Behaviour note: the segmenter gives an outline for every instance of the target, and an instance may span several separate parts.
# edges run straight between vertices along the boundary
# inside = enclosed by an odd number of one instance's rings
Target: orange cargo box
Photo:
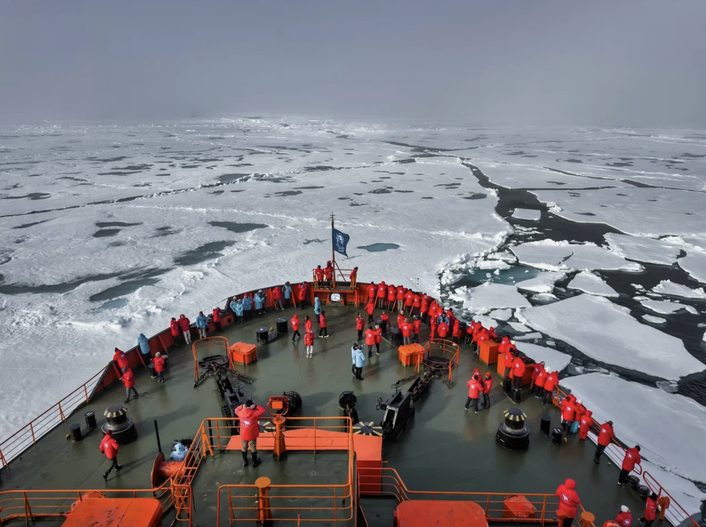
[[[405,366],[416,366],[418,362],[422,360],[426,349],[421,345],[416,343],[410,345],[400,346],[398,350],[400,363]]]
[[[435,527],[439,526],[450,527],[488,527],[488,522],[483,508],[477,503],[470,501],[460,501],[436,500],[432,501],[422,500],[408,500],[400,503],[394,512],[395,526],[400,527]]]
[[[537,508],[524,496],[510,496],[504,500],[503,507],[503,518],[536,518]]]
[[[229,347],[229,356],[231,363],[243,364],[246,365],[256,361],[257,359],[257,345],[243,342],[237,342]]]
[[[495,364],[498,360],[498,353],[500,345],[496,342],[492,340],[487,340],[485,341],[481,341],[478,346],[479,348],[479,355],[481,361],[488,365]]]
[[[162,504],[155,498],[102,498],[100,499],[86,499],[76,502],[62,527],[84,527],[88,526],[103,527],[158,527],[162,525]]]
[[[502,377],[504,377],[505,373],[505,355],[504,353],[502,354],[498,354],[497,359],[497,373]]]

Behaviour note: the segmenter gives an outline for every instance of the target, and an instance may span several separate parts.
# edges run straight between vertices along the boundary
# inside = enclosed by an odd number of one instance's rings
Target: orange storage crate
[[[498,360],[498,355],[500,344],[492,340],[486,340],[480,342],[478,346],[479,348],[479,356],[481,361],[488,365],[495,364]]]
[[[537,513],[536,507],[524,496],[508,496],[503,503],[503,518],[535,518]]]
[[[229,347],[229,356],[231,363],[243,364],[246,365],[251,363],[257,361],[257,346],[254,344],[250,344],[243,342],[237,342]]]
[[[425,348],[420,344],[415,343],[410,345],[400,346],[398,350],[400,363],[405,366],[416,366],[417,362],[422,360],[425,352]]]
[[[505,355],[504,353],[502,354],[498,354],[497,359],[497,373],[502,377],[504,377],[505,371]]]

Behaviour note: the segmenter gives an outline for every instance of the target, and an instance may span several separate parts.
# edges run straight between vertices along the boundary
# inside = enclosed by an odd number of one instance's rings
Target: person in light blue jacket
[[[354,343],[351,349],[352,363],[352,375],[357,378],[356,371],[356,359],[357,351],[359,347],[357,343]]]
[[[244,307],[242,301],[239,299],[234,299],[230,305],[231,309],[236,317],[237,323],[240,325],[244,323]]]
[[[289,307],[291,305],[292,299],[292,288],[289,281],[288,280],[282,288],[284,303],[285,307]]]
[[[355,350],[355,361],[356,373],[355,377],[359,380],[363,380],[362,373],[363,366],[366,359],[365,355],[362,350],[359,348]]]
[[[143,361],[145,365],[149,364],[151,362],[152,358],[150,351],[149,342],[146,336],[142,333],[140,333],[137,340],[140,351]]]
[[[320,297],[315,297],[314,311],[317,316],[317,319],[321,312],[321,302],[319,298]]]
[[[254,299],[255,309],[258,315],[262,315],[266,313],[266,310],[264,306],[266,300],[266,296],[262,289],[261,289],[255,294]]]
[[[206,339],[206,330],[208,322],[208,318],[204,314],[201,310],[196,318],[196,326],[199,332],[199,339]]]
[[[244,320],[247,321],[252,318],[252,298],[250,294],[246,293],[243,297],[242,302],[243,306]]]

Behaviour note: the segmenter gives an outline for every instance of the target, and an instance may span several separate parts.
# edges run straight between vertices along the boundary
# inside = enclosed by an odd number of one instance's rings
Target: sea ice
[[[506,321],[512,317],[513,311],[510,309],[497,309],[492,311],[487,315],[497,320]]]
[[[652,311],[661,314],[671,314],[684,311],[694,314],[698,314],[698,311],[693,306],[685,305],[675,301],[665,300],[656,300],[646,299],[644,300],[640,299],[640,302],[643,306]]]
[[[538,221],[541,217],[541,211],[533,209],[522,209],[518,208],[513,211],[512,218],[523,220]]]
[[[567,276],[564,272],[551,271],[549,272],[541,272],[534,278],[521,281],[516,284],[517,289],[540,293],[550,293],[553,291],[555,282],[559,281]]]
[[[645,314],[641,317],[646,321],[653,324],[660,325],[666,324],[667,320],[663,318],[654,316],[652,315]]]
[[[611,250],[628,259],[643,262],[664,265],[671,265],[677,261],[677,257],[681,252],[683,244],[679,244],[674,240],[661,240],[640,236],[633,236],[614,233],[607,233],[604,237],[609,243]]]
[[[622,257],[610,251],[593,244],[571,244],[565,241],[559,242],[545,239],[538,241],[528,242],[509,249],[517,256],[520,263],[547,270],[612,270],[637,271],[642,270],[642,266],[636,263],[627,261]]]
[[[677,260],[678,265],[694,279],[702,283],[706,283],[706,252],[699,249],[693,250],[689,249],[686,256]]]
[[[546,369],[560,371],[564,369],[571,361],[571,356],[553,349],[530,343],[523,343],[518,345],[518,350],[524,353],[538,363],[543,361]]]
[[[527,333],[531,331],[532,331],[532,329],[523,324],[522,324],[518,322],[508,322],[508,324],[515,332],[520,333]]]
[[[532,333],[528,333],[520,335],[515,336],[516,341],[517,340],[533,340],[540,339],[542,338],[542,334],[538,332],[530,332]]]
[[[706,458],[703,454],[703,439],[706,435],[706,408],[689,398],[626,380],[616,376],[593,373],[561,380],[561,384],[573,391],[593,413],[593,417],[600,422],[613,420],[616,436],[629,445],[640,444],[641,455],[654,465],[661,467],[666,471],[690,480],[703,481],[706,474]],[[653,474],[671,493],[674,488],[695,497],[704,496],[692,483],[682,480],[684,486],[671,487],[672,479],[663,480],[662,474]],[[649,409],[653,419],[645,418],[645,409]],[[696,510],[692,506],[688,510],[693,513],[699,508],[696,501]],[[622,463],[622,453],[614,461]],[[675,440],[679,440],[679,447],[675,448]]]
[[[662,280],[659,284],[652,288],[652,291],[663,296],[668,296],[692,299],[706,299],[706,293],[703,288],[697,288],[693,289],[689,287],[666,280]]]
[[[474,313],[483,314],[499,308],[515,308],[528,307],[531,305],[524,296],[517,292],[515,286],[491,283],[485,283],[477,287],[471,288],[464,287],[456,289],[449,297],[464,303],[462,307]]]
[[[517,317],[533,328],[553,337],[563,340],[590,357],[605,363],[635,370],[658,378],[675,379],[702,370],[706,367],[686,350],[682,341],[652,327],[640,323],[631,317],[627,309],[616,305],[604,298],[584,294],[552,304],[527,308]]]
[[[594,295],[609,297],[619,297],[618,293],[601,279],[601,278],[588,271],[584,271],[577,274],[568,285],[567,288],[579,290]]]

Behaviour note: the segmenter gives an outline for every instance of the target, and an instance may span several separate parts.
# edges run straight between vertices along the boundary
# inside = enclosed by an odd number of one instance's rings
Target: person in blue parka
[[[199,339],[206,339],[206,330],[208,322],[208,318],[204,314],[201,310],[196,318],[196,326],[199,332]]]
[[[317,316],[317,319],[321,312],[321,302],[319,298],[317,297],[315,297],[314,311]]]
[[[244,318],[246,321],[252,319],[252,298],[248,292],[243,297],[242,302],[243,306]]]
[[[140,333],[137,340],[140,351],[144,364],[147,365],[151,362],[152,358],[150,351],[149,342],[146,336],[142,333]]]
[[[285,307],[289,307],[291,305],[292,299],[292,288],[289,281],[288,280],[282,288],[283,295],[284,299],[284,303]]]
[[[265,305],[266,295],[261,288],[254,296],[255,309],[258,315],[262,315],[266,313]]]
[[[234,314],[239,325],[244,323],[244,307],[243,303],[240,299],[236,299],[230,302],[230,307]]]

